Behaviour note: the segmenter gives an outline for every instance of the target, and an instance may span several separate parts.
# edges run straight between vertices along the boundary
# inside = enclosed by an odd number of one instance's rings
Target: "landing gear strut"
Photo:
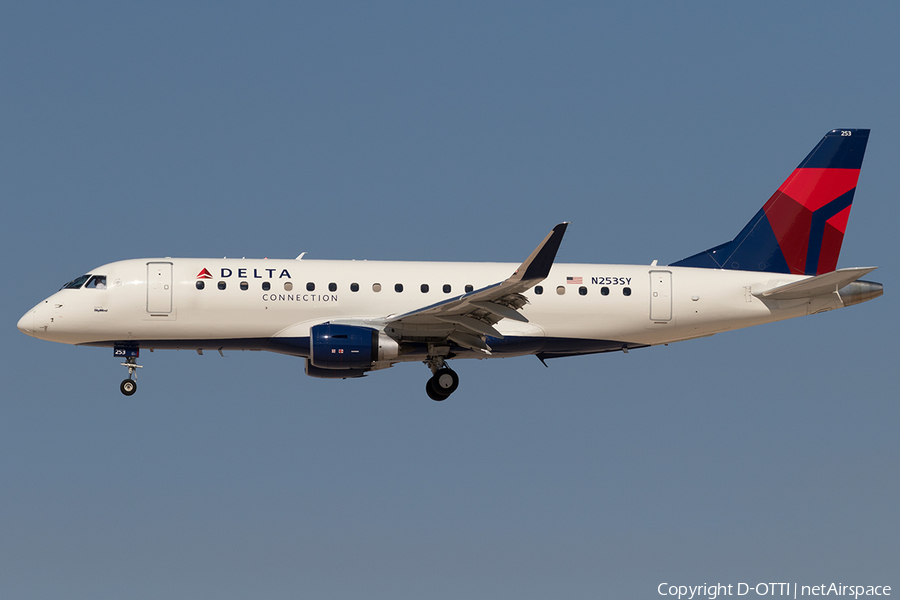
[[[426,394],[433,400],[438,401],[442,401],[449,397],[457,388],[459,384],[459,377],[453,370],[447,367],[443,357],[430,358],[424,363],[432,370],[433,375],[426,383]]]
[[[138,354],[137,349],[128,349],[125,362],[119,364],[128,368],[128,378],[122,381],[120,385],[120,390],[124,395],[129,396],[133,395],[137,391],[136,374],[136,370],[143,367],[136,363]],[[115,353],[118,357],[124,354],[119,354],[120,349],[116,349]]]

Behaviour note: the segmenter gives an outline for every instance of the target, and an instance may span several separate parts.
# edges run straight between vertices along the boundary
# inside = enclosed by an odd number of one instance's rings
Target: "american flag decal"
[[[583,284],[583,278],[581,277],[567,277],[566,279],[566,283],[569,284]]]

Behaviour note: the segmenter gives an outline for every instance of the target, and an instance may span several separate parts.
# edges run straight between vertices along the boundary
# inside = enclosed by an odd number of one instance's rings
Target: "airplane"
[[[433,373],[426,383],[426,394],[440,402],[456,391],[460,379],[447,363],[453,359],[534,355],[542,361],[553,358],[622,351],[710,336],[718,333],[859,304],[882,295],[883,285],[860,279],[877,267],[836,268],[870,130],[836,129],[828,132],[733,240],[667,265],[555,264],[555,258],[569,223],[558,223],[521,264],[491,263],[309,260],[302,254],[293,260],[165,258],[130,259],[102,265],[67,283],[20,318],[17,329],[34,338],[75,345],[110,348],[129,371],[119,390],[128,397],[137,391],[137,361],[141,349],[157,349],[270,351],[304,358],[306,375],[334,379],[354,378],[404,362],[423,362]]]

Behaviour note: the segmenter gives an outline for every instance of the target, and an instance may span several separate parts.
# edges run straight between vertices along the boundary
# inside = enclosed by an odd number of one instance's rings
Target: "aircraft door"
[[[172,263],[164,262],[151,262],[147,264],[147,311],[151,313],[171,313],[172,309]]]
[[[651,293],[650,304],[650,319],[655,322],[663,322],[672,320],[672,273],[669,271],[650,271],[650,289]]]

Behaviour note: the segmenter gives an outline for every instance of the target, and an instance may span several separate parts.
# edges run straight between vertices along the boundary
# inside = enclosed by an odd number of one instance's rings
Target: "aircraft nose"
[[[30,310],[24,315],[20,319],[17,324],[17,328],[23,333],[30,336],[34,336],[34,310]]]

